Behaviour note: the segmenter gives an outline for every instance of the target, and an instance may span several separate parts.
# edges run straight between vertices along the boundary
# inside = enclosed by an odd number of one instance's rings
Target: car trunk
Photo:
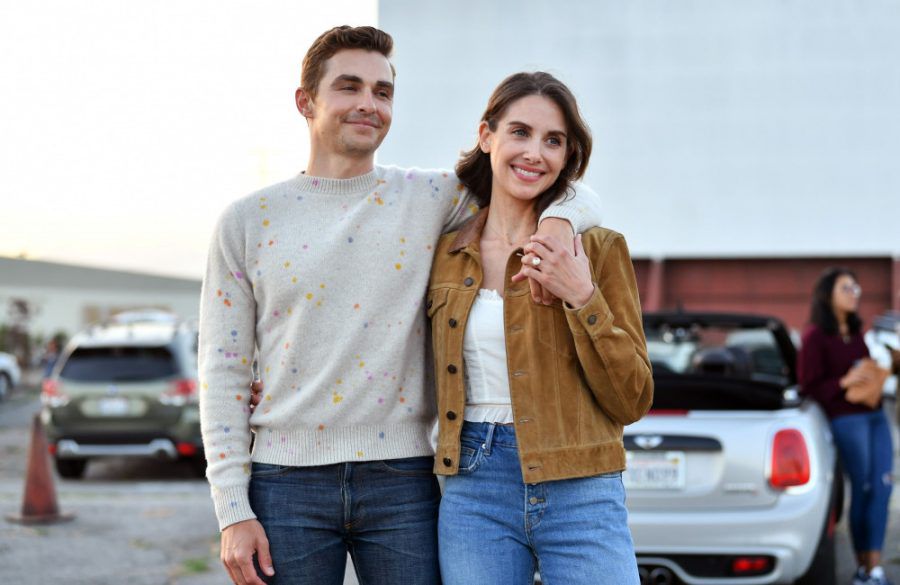
[[[624,475],[630,510],[666,512],[764,507],[775,505],[779,492],[768,485],[770,445],[782,414],[798,406],[794,385],[793,347],[779,322],[770,319],[746,316],[659,314],[645,317],[650,356],[654,366],[654,401],[650,415],[624,429],[628,469]]]
[[[770,441],[777,422],[769,411],[691,411],[683,414],[671,413],[652,415],[626,428],[627,470],[624,479],[628,491],[629,507],[635,510],[664,510],[701,508],[707,511],[719,507],[732,510],[738,507],[766,507],[774,504],[779,493],[767,484],[768,449],[759,449],[760,440]]]

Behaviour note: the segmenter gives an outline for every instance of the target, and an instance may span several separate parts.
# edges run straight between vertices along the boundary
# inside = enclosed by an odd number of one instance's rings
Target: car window
[[[790,373],[772,332],[764,328],[749,328],[733,329],[726,326],[711,326],[686,328],[662,326],[657,329],[646,330],[649,356],[656,375],[680,375],[722,377],[736,379],[754,379],[774,382],[787,377]]]
[[[177,374],[177,367],[174,356],[167,347],[142,347],[114,346],[112,347],[102,347],[78,348],[69,356],[60,373],[60,377],[70,380],[101,382],[144,381],[171,377]]]

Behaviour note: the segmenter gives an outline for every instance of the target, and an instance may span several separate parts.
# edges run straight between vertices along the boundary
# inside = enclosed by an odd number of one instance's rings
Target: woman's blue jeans
[[[632,539],[627,524],[624,487],[619,472],[590,477],[529,484],[523,483],[514,428],[504,425],[465,422],[462,431],[459,475],[447,477],[440,506],[439,529],[439,554],[443,585],[531,585],[536,569],[546,585],[638,585],[639,579]]]
[[[311,467],[292,467],[253,463],[249,493],[251,505],[268,537],[276,576],[263,581],[279,585],[343,585],[347,553],[351,555],[360,585],[434,585],[439,583],[436,529],[440,490],[433,472],[433,456],[381,461],[348,463]]]
[[[893,454],[892,439],[888,421],[882,410],[869,413],[847,415],[836,417],[830,422],[845,472],[849,476],[851,484],[850,527],[854,548],[857,552],[870,551],[880,551],[883,547],[888,517],[888,506],[893,484],[892,479]]]

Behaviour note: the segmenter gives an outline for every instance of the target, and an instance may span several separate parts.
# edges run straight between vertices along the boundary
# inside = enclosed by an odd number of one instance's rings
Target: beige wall
[[[11,298],[22,298],[30,302],[36,311],[29,328],[32,335],[47,337],[61,330],[71,335],[98,319],[102,319],[119,310],[151,307],[169,310],[188,320],[198,317],[200,292],[199,285],[196,293],[173,292],[148,290],[143,292],[77,288],[69,289],[53,287],[20,287],[0,285],[0,323],[8,323],[6,308]]]

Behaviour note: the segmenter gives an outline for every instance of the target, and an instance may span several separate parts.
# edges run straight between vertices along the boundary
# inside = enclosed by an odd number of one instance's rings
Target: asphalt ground
[[[36,585],[220,585],[231,583],[219,560],[219,535],[206,480],[197,477],[188,463],[151,460],[104,459],[90,462],[83,480],[56,480],[56,492],[61,512],[75,514],[75,519],[69,522],[43,526],[24,526],[7,522],[4,518],[21,510],[32,418],[40,408],[36,387],[18,389],[9,400],[0,403],[0,583]],[[344,585],[357,585],[351,565]]]
[[[219,536],[206,481],[196,477],[188,464],[146,460],[109,459],[90,463],[85,479],[74,481],[57,479],[56,488],[61,511],[75,513],[74,521],[47,526],[23,526],[0,520],[0,584],[73,585],[220,585],[230,582],[218,559]],[[20,511],[29,442],[30,421],[39,408],[36,389],[20,389],[0,405],[0,518]],[[892,500],[888,535],[884,552],[884,565],[889,577],[900,585],[900,495],[895,494]],[[837,527],[838,583],[850,583],[855,566],[848,537],[846,518]],[[350,565],[344,585],[357,585]],[[900,478],[900,456],[895,464],[895,477]]]

